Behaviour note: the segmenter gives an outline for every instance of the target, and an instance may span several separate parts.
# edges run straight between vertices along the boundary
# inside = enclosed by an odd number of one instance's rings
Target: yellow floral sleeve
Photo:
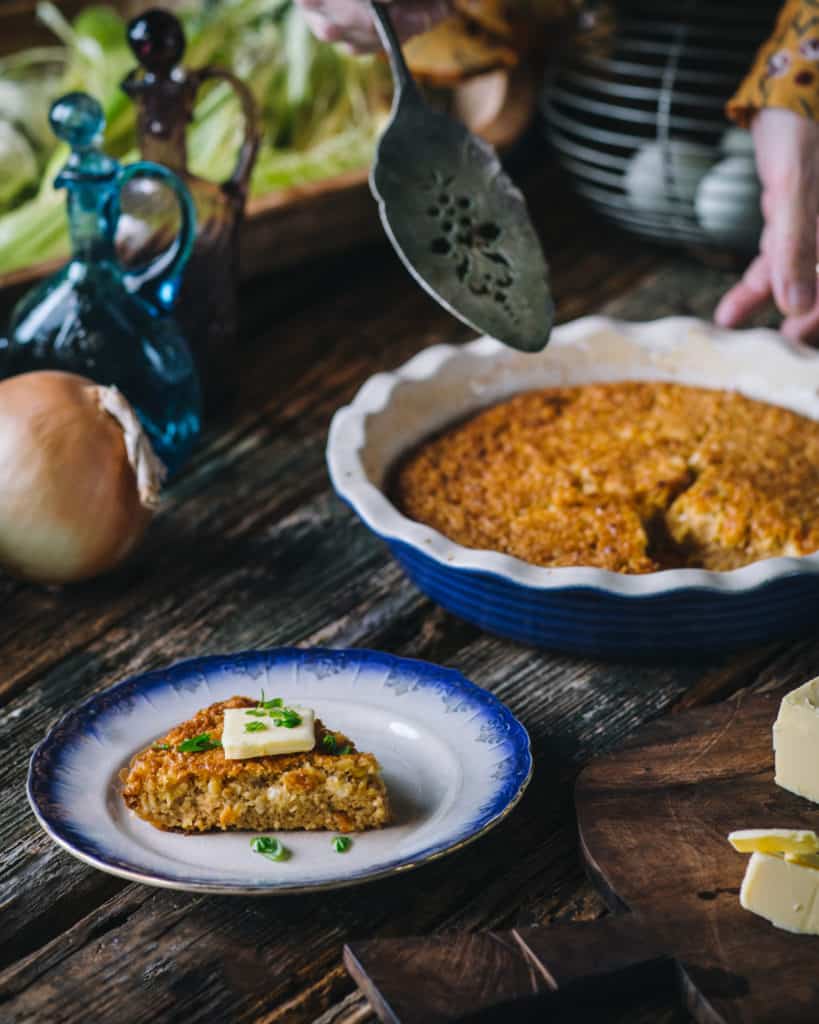
[[[760,48],[751,70],[726,107],[727,116],[747,128],[755,113],[761,108],[772,107],[786,108],[814,120],[819,120],[819,0],[787,0],[779,15],[775,29],[769,40]]]

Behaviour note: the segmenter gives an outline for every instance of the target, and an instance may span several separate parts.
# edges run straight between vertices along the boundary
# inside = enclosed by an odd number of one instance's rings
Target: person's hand
[[[723,297],[715,312],[715,320],[720,326],[738,327],[772,298],[785,318],[780,329],[789,339],[819,342],[819,303],[817,299],[817,216],[819,212],[819,123],[785,109],[767,108],[757,113],[752,124],[758,174],[763,188],[762,207],[765,224],[761,238],[759,254],[750,265],[740,282]]]
[[[343,42],[356,52],[370,52],[380,47],[368,0],[298,0],[310,28],[318,38],[330,42]],[[391,13],[396,30],[401,38],[405,39],[428,30],[451,13],[451,0],[384,0],[391,3]]]

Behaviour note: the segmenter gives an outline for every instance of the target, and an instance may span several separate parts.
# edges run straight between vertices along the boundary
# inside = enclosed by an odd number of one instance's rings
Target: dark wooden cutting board
[[[398,1024],[433,1024],[455,1020],[495,1007],[496,1019],[523,1020],[534,995],[542,1000],[531,1019],[556,1019],[572,998],[604,997],[609,990],[659,980],[663,954],[674,959],[684,1000],[697,1020],[709,1024],[819,1022],[819,937],[789,935],[739,907],[738,894],[748,856],[735,853],[725,838],[732,829],[766,827],[819,828],[819,807],[786,792],[774,784],[771,729],[782,694],[775,693],[689,711],[651,724],[615,753],[595,761],[582,772],[575,791],[581,846],[590,873],[616,915],[591,924],[409,940],[376,940],[347,947],[344,960],[383,1020]],[[510,1007],[510,1001],[523,996],[531,1001]]]

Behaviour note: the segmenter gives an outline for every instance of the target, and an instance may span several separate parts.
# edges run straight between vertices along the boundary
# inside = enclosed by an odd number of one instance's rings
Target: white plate
[[[503,704],[453,670],[370,651],[282,650],[198,659],[121,682],[87,702],[61,720],[32,753],[27,792],[36,816],[47,833],[70,853],[100,869],[132,880],[181,890],[252,894],[317,890],[345,886],[407,870],[459,848],[499,822],[517,803],[531,775],[531,756],[527,732]],[[231,832],[189,836],[157,830],[125,808],[118,774],[136,752],[204,706],[237,695],[257,698],[263,688],[266,696],[313,707],[325,723],[351,736],[361,750],[374,752],[381,764],[394,811],[394,823],[385,829],[356,835],[348,852],[339,855],[332,847],[333,832],[283,832],[278,835],[293,854],[286,862],[272,862],[250,850],[251,832]]]

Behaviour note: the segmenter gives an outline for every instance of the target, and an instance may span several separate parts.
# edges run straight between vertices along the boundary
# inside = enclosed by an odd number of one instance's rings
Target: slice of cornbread
[[[350,832],[382,827],[390,822],[389,802],[375,755],[358,752],[350,739],[315,720],[316,747],[310,751],[233,760],[226,759],[220,745],[196,752],[179,751],[178,746],[206,734],[216,742],[221,738],[225,708],[254,708],[258,702],[239,696],[207,707],[136,755],[121,774],[124,801],[136,814],[158,828],[192,833],[219,830],[328,830]]]

